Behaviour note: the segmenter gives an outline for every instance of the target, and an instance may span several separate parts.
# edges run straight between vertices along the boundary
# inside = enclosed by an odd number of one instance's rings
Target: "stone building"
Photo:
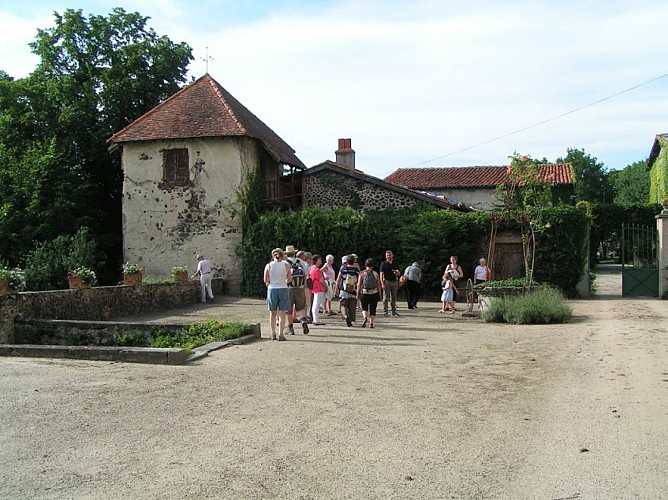
[[[453,202],[442,196],[433,196],[386,182],[356,169],[355,162],[355,152],[351,146],[351,139],[339,139],[338,148],[335,153],[336,161],[326,161],[310,168],[302,173],[302,205],[307,206],[317,206],[330,208],[339,207],[350,207],[361,210],[379,210],[407,208],[421,202],[431,204],[440,208],[463,210],[469,210],[464,206]]]
[[[508,179],[508,171],[506,166],[476,166],[472,167],[422,168],[400,168],[385,178],[385,182],[410,189],[423,191],[435,195],[443,196],[454,202],[458,202],[478,210],[492,210],[499,202],[493,197],[497,186],[506,183]],[[571,163],[539,164],[540,173],[543,178],[552,184],[552,193],[556,201],[571,202],[570,197],[574,194],[575,174]]]
[[[195,270],[197,254],[201,253],[213,261],[217,277],[225,277],[230,293],[240,293],[242,264],[235,251],[242,239],[241,208],[237,194],[245,188],[250,172],[258,172],[265,188],[265,201],[270,205],[281,207],[299,206],[301,202],[301,185],[296,174],[305,168],[291,147],[207,74],[178,92],[110,138],[111,150],[120,150],[123,173],[123,251],[125,260],[138,265],[152,278],[170,277],[172,266],[188,265],[191,275]]]

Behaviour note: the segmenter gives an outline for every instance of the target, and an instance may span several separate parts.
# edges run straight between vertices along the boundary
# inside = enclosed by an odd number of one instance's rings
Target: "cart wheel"
[[[473,286],[472,280],[468,278],[467,282],[466,293],[467,303],[468,307],[467,310],[469,313],[473,311],[475,300],[475,292]]]

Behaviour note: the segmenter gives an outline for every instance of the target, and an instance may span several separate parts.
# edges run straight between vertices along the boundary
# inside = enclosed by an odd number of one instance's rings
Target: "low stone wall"
[[[28,322],[32,320],[76,320],[105,321],[120,317],[129,316],[146,312],[165,310],[197,303],[200,298],[200,286],[196,279],[182,282],[133,286],[94,287],[90,289],[62,290],[39,292],[26,292],[10,295],[0,295],[0,343],[7,343],[13,336],[14,322]],[[221,295],[224,290],[224,279],[213,279],[212,284],[214,294]]]

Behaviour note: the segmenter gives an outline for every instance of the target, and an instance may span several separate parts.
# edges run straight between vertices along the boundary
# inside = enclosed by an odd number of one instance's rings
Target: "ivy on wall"
[[[663,147],[654,162],[650,171],[650,197],[649,202],[653,204],[660,204],[664,199],[668,197],[668,147]]]

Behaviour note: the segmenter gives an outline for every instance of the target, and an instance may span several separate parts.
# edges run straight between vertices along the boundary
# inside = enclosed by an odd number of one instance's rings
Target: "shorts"
[[[289,299],[289,303],[294,306],[296,311],[305,310],[305,306],[306,302],[304,288],[302,287],[288,287]],[[291,310],[290,306],[287,310]]]
[[[288,292],[288,288],[272,288],[267,290],[267,303],[269,311],[281,311],[288,312],[290,309],[290,304]]]

